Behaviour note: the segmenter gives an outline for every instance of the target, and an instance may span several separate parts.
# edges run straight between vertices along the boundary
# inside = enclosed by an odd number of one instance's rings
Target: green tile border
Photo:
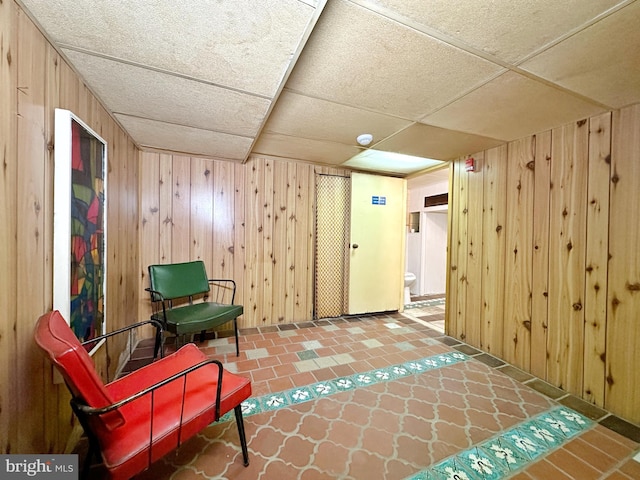
[[[427,307],[445,305],[445,298],[438,298],[440,299],[423,300],[409,303],[404,305],[404,310],[410,309]]]
[[[440,480],[456,478],[463,480],[499,480],[507,478],[528,465],[558,448],[571,439],[594,426],[595,422],[565,406],[556,406],[548,410],[522,422],[499,434],[466,450],[451,456],[407,478],[407,480]]]
[[[359,387],[365,387],[394,380],[411,375],[419,374],[435,369],[469,360],[470,357],[460,352],[452,351],[382,368],[328,380],[290,389],[285,391],[250,398],[241,404],[244,417],[259,413],[273,411],[304,402],[314,400]],[[233,417],[232,412],[228,412],[220,418],[219,422],[230,421]]]

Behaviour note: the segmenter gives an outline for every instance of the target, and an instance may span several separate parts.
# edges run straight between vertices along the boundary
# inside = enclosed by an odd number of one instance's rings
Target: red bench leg
[[[243,462],[245,467],[249,465],[248,451],[247,446],[242,413],[241,405],[237,405],[234,409],[238,431],[242,450],[243,458]]]

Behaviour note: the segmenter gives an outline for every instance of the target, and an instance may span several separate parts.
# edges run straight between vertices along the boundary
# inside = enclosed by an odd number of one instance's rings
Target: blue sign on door
[[[386,205],[386,197],[384,196],[372,196],[372,204],[375,205]]]

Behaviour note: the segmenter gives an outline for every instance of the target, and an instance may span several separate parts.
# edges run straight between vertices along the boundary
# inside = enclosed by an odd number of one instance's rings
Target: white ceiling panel
[[[386,115],[297,94],[289,91],[284,91],[280,97],[265,126],[263,132],[275,133],[343,143],[347,145],[356,145],[356,137],[362,133],[369,133],[373,135],[374,141],[379,141],[401,129],[411,125],[410,121]]]
[[[531,1],[433,0],[426,1],[404,0],[370,0],[361,3],[370,3],[392,16],[399,15],[407,19],[418,27],[425,26],[428,32],[432,29],[444,34],[448,37],[509,63],[515,63],[570,32],[586,24],[619,4],[628,3],[617,0],[535,0]]]
[[[315,12],[312,6],[296,0],[249,0],[241,2],[231,1],[193,0],[179,2],[164,0],[132,0],[114,1],[92,0],[27,0],[23,2],[54,40],[64,46],[71,46],[154,68],[178,73],[198,79],[270,97],[274,96]]]
[[[64,53],[73,63],[99,97],[108,104],[113,112],[187,126],[245,136],[255,136],[260,128],[271,102],[264,98],[239,92],[200,82],[70,50],[64,49]]]
[[[345,0],[334,0],[327,5],[287,84],[287,88],[307,95],[414,120],[456,98],[461,93],[480,85],[503,70],[499,66],[381,16]]]
[[[503,143],[504,141],[424,124],[416,123],[410,127],[383,141],[374,147],[377,149],[442,160],[451,160],[469,153],[473,153],[488,149]]]
[[[541,77],[605,104],[614,109],[640,102],[640,36],[637,32],[640,28],[640,2],[636,1],[600,22],[584,30],[556,46],[522,64],[523,68]]]
[[[288,158],[292,158],[325,165],[339,165],[361,152],[363,149],[358,147],[346,145],[339,143],[295,137],[272,133],[264,133],[260,137],[253,149],[252,153]]]
[[[602,112],[604,109],[600,106],[513,72],[509,72],[433,114],[424,118],[423,122],[445,128],[458,130],[505,141],[516,139],[534,133]]]
[[[123,126],[139,143],[143,147],[173,151],[184,154],[199,155],[238,161],[244,160],[251,146],[251,139],[217,132],[133,117],[117,114],[116,118]]]

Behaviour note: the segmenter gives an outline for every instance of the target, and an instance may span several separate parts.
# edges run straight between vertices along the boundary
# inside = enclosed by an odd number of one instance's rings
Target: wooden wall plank
[[[458,250],[460,246],[459,231],[459,222],[460,210],[459,206],[460,198],[459,188],[460,178],[460,160],[452,162],[449,171],[448,222],[447,247],[447,261],[446,284],[445,329],[445,333],[450,336],[454,336],[457,328],[458,311],[457,306],[458,298]]]
[[[467,307],[466,303],[467,297],[467,264],[469,243],[468,242],[468,207],[469,203],[468,192],[468,187],[469,173],[464,170],[465,158],[461,161],[456,162],[456,171],[459,181],[457,182],[458,188],[457,192],[458,200],[458,214],[457,218],[458,240],[456,265],[457,285],[456,287],[458,291],[457,297],[455,330],[451,331],[450,335],[462,340],[466,339],[466,328],[467,320],[466,311]]]
[[[637,207],[640,203],[640,121],[640,104],[613,113],[609,237],[610,256],[608,275],[608,301],[606,343],[606,374],[605,407],[636,423],[640,423],[640,367],[640,349],[638,344],[640,337],[640,323],[637,316],[640,311],[640,256],[638,250],[640,235],[640,217],[637,213]]]
[[[262,207],[261,214],[263,219],[262,242],[263,273],[262,284],[263,311],[262,320],[265,324],[270,325],[275,324],[272,314],[274,305],[273,292],[274,257],[273,250],[274,206],[273,208],[274,194],[274,178],[273,160],[265,159],[263,163],[262,201]]]
[[[149,294],[143,290],[149,287],[148,266],[152,264],[160,263],[160,246],[159,242],[160,222],[159,192],[160,178],[159,157],[158,153],[142,152],[140,156],[139,166],[140,172],[140,191],[145,193],[140,197],[140,214],[138,230],[139,236],[139,243],[142,247],[140,251],[140,291],[144,292],[140,297],[138,318],[148,318],[151,311]]]
[[[610,112],[591,118],[589,124],[589,157],[587,199],[587,223],[586,264],[584,353],[584,367],[583,398],[602,407],[604,403],[606,331],[607,315],[607,274],[609,247],[608,229],[609,223],[609,211],[611,148],[611,115]]]
[[[160,252],[159,263],[169,263],[173,262],[172,255],[173,217],[172,209],[173,203],[173,195],[172,158],[169,154],[160,154],[158,159],[159,175],[159,195],[158,200],[159,214],[159,248]]]
[[[120,146],[119,150],[109,155],[110,161],[121,163],[123,167],[122,171],[125,181],[125,193],[120,192],[127,197],[126,210],[120,213],[122,217],[120,224],[126,233],[125,251],[121,255],[123,259],[121,274],[124,278],[123,287],[120,293],[124,298],[123,307],[127,313],[122,318],[123,322],[137,321],[139,317],[134,317],[132,313],[140,298],[148,298],[147,294],[140,286],[139,268],[140,248],[137,231],[138,219],[139,170],[138,165],[139,155],[137,147],[124,131],[111,121],[110,125],[112,133],[106,138],[113,139]],[[139,320],[145,320],[149,317],[143,317]],[[108,117],[106,109],[103,114]],[[118,295],[113,298],[123,298]]]
[[[17,127],[18,143],[17,157],[21,160],[17,175],[17,195],[21,200],[17,205],[17,241],[20,248],[30,253],[21,260],[16,277],[16,283],[24,288],[18,288],[15,300],[17,305],[16,341],[18,362],[16,366],[16,388],[11,392],[20,400],[12,417],[18,428],[19,436],[13,446],[16,452],[45,449],[44,439],[41,434],[45,410],[44,376],[51,372],[45,366],[43,357],[33,348],[32,338],[35,322],[48,306],[44,304],[45,257],[48,250],[44,242],[46,200],[44,196],[46,180],[44,176],[45,165],[48,161],[47,140],[45,136],[45,117],[46,41],[23,11],[18,10],[18,30],[17,95],[18,119]],[[37,439],[35,444],[30,442],[30,438]]]
[[[182,156],[173,156],[172,167],[173,176],[172,177],[172,216],[171,255],[172,262],[185,262],[190,260],[190,240],[192,236],[190,228],[191,224],[190,218],[191,192],[191,162],[190,157]]]
[[[296,274],[295,270],[296,256],[297,211],[297,204],[296,200],[297,188],[297,164],[293,162],[287,162],[287,190],[286,197],[287,207],[286,230],[287,228],[286,243],[285,278],[285,290],[284,295],[286,299],[285,319],[291,323],[295,317],[296,283]]]
[[[234,238],[234,221],[235,203],[234,186],[235,180],[233,163],[217,161],[213,166],[214,189],[213,210],[213,253],[212,270],[209,274],[211,278],[233,278],[234,264],[233,246]]]
[[[247,189],[245,172],[246,170],[244,165],[238,163],[234,165],[234,176],[235,180],[234,189],[234,202],[235,208],[234,219],[233,258],[234,256],[233,279],[235,280],[237,289],[235,303],[245,305],[245,298],[247,273],[245,239],[246,223],[245,212],[245,199],[248,191]],[[239,327],[245,327],[249,325],[245,314],[238,319]]]
[[[46,48],[47,65],[45,85],[46,89],[45,98],[45,128],[46,142],[48,146],[48,159],[45,166],[45,187],[44,196],[46,204],[44,245],[53,245],[53,204],[54,136],[55,131],[54,127],[55,107],[60,104],[61,59],[58,53],[47,43]],[[47,452],[53,452],[58,445],[65,445],[75,420],[68,406],[70,395],[59,385],[53,384],[53,367],[45,362],[44,367],[44,391],[48,392],[48,399],[45,403],[44,419],[55,419],[44,422],[44,439]],[[46,275],[43,290],[45,295],[44,304],[48,306],[53,305],[53,276]],[[53,271],[53,262],[52,253],[47,251],[45,269],[47,271]]]
[[[207,159],[196,157],[191,158],[191,212],[190,216],[191,224],[191,231],[190,260],[204,260],[207,269],[211,269],[212,262],[213,242],[211,235],[213,224],[213,161]]]
[[[247,260],[247,274],[246,285],[248,290],[245,294],[245,318],[249,317],[251,326],[263,326],[263,311],[264,307],[262,299],[263,269],[263,250],[262,246],[263,234],[263,222],[262,211],[264,203],[263,177],[262,161],[253,158],[248,164],[248,196],[246,205],[247,215],[246,220],[245,241]]]
[[[272,290],[273,304],[271,318],[274,323],[287,323],[286,311],[288,299],[286,295],[287,251],[287,230],[288,222],[287,218],[289,209],[287,203],[288,198],[287,177],[288,170],[286,162],[274,160],[273,165],[273,205],[272,209],[273,219],[272,244],[272,263],[273,267]]]
[[[533,211],[532,291],[531,310],[531,372],[541,378],[546,379],[547,359],[548,296],[549,258],[549,226],[550,222],[549,201],[551,185],[552,137],[550,130],[535,135],[535,164],[534,179],[535,185]]]
[[[530,360],[531,287],[532,276],[533,222],[532,218],[533,210],[534,178],[533,169],[535,141],[534,137],[528,137],[511,143],[508,147],[509,166],[507,170],[507,202],[506,239],[505,285],[509,286],[509,295],[505,295],[504,307],[505,315],[503,353],[507,361],[525,370],[529,370]]]
[[[588,140],[589,128],[586,120],[553,129],[553,139],[551,171],[552,184],[550,202],[549,314],[547,344],[549,358],[547,368],[547,380],[569,392],[582,395],[582,385],[584,336],[584,308],[587,186],[588,158]]]
[[[505,241],[506,199],[504,193],[506,189],[507,145],[501,145],[485,152],[485,159],[483,163],[483,180],[484,184],[482,196],[483,213],[482,272],[482,304],[480,341],[478,345],[483,350],[499,357],[503,355],[504,285],[506,245]]]
[[[315,195],[315,172],[312,166],[305,164],[297,164],[296,242],[295,263],[296,285],[294,316],[293,321],[305,321],[311,318],[313,310],[313,282],[308,280],[313,278],[313,220],[315,215],[313,206]]]
[[[468,244],[466,274],[466,316],[470,321],[466,322],[465,333],[465,342],[475,345],[480,345],[482,323],[478,321],[482,316],[483,307],[482,300],[483,233],[483,203],[480,201],[468,202],[467,211],[467,239]],[[485,169],[484,152],[479,152],[473,155],[476,167],[474,172],[468,173],[468,198],[483,199],[483,177]]]
[[[15,234],[17,230],[17,181],[18,173],[17,150],[17,40],[17,9],[14,1],[0,2],[0,161],[3,166],[0,170],[0,246],[0,285],[0,305],[3,315],[0,325],[0,385],[4,385],[0,393],[0,450],[5,453],[14,453],[18,434],[17,423],[12,412],[16,411],[19,399],[15,393],[15,363],[17,358],[17,341],[16,334],[17,306],[15,301],[18,289],[15,281],[17,273],[18,244]]]

